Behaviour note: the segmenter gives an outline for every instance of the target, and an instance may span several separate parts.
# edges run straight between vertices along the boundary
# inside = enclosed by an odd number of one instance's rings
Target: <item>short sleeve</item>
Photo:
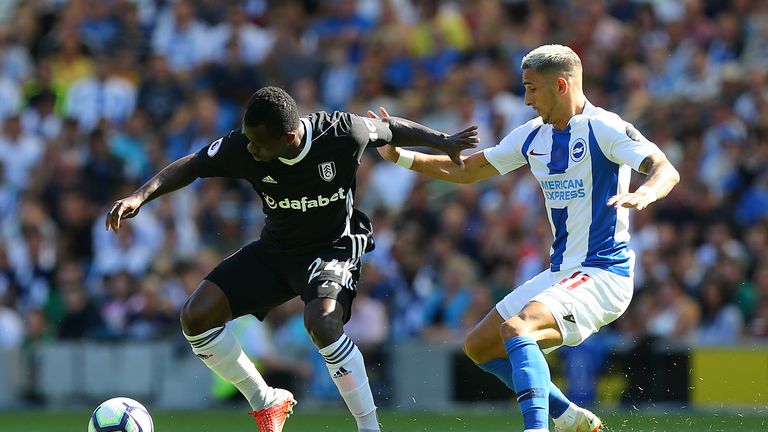
[[[523,148],[526,142],[532,140],[541,125],[541,120],[537,118],[522,125],[512,131],[502,139],[498,145],[488,148],[483,151],[485,157],[495,168],[502,175],[521,167],[529,162],[524,153]]]
[[[194,158],[194,166],[198,177],[221,177],[236,178],[240,177],[238,170],[244,160],[251,157],[247,150],[247,140],[244,136],[239,139],[237,130],[232,132],[226,136],[217,139],[207,146],[198,151]]]
[[[350,114],[350,134],[358,144],[361,152],[367,147],[379,147],[387,144],[392,141],[392,134],[389,125],[377,119],[368,118],[352,114]]]
[[[593,122],[596,138],[601,148],[608,159],[614,162],[627,165],[638,171],[640,165],[649,155],[662,152],[657,146],[646,138],[631,124],[614,115],[610,117],[607,116],[598,118]]]

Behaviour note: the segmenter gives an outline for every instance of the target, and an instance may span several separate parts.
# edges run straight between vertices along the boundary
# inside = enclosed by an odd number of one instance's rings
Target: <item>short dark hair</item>
[[[555,44],[541,46],[534,49],[524,56],[521,63],[521,69],[532,69],[538,72],[556,72],[571,75],[581,71],[582,67],[581,61],[577,54],[569,47]]]
[[[299,118],[297,104],[293,98],[281,88],[270,86],[261,88],[252,95],[247,104],[245,112],[243,116],[243,125],[249,127],[254,127],[265,125],[270,133],[279,134],[286,134],[298,128]]]

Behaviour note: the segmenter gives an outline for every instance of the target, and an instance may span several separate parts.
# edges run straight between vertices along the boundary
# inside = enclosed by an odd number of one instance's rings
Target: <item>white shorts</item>
[[[518,314],[528,302],[535,301],[544,304],[553,315],[560,329],[563,340],[563,345],[576,346],[604,326],[615,320],[625,312],[631,300],[633,292],[633,278],[618,275],[602,269],[586,267],[581,267],[553,273],[548,269],[529,280],[508,294],[495,307],[505,321]],[[549,352],[559,347],[553,347],[543,351]]]

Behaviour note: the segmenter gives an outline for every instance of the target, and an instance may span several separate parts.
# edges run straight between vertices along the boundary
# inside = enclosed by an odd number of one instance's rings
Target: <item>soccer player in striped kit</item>
[[[470,183],[507,173],[527,164],[541,187],[554,239],[551,249],[550,267],[508,294],[466,337],[464,351],[480,368],[494,374],[515,391],[524,420],[525,432],[549,431],[549,415],[559,431],[595,432],[602,428],[602,422],[596,415],[571,403],[552,382],[544,354],[562,345],[575,346],[620,316],[627,308],[632,297],[634,255],[629,246],[628,217],[630,208],[643,209],[655,201],[666,196],[679,180],[679,174],[659,149],[619,116],[589,103],[582,90],[582,63],[570,47],[546,44],[533,50],[522,59],[522,75],[526,104],[535,109],[540,116],[511,131],[497,146],[466,156],[461,167],[445,156],[431,155],[385,146],[378,150],[388,160],[433,178],[459,183]],[[632,168],[647,175],[645,182],[634,191],[628,190]],[[379,108],[382,118],[388,115],[384,108]]]

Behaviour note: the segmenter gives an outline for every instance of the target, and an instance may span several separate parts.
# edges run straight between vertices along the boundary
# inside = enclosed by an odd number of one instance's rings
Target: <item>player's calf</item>
[[[185,337],[191,345],[193,353],[220,377],[236,386],[246,398],[254,411],[258,411],[275,403],[279,398],[276,389],[268,386],[252,362],[246,355],[232,333],[224,326],[231,316],[228,301],[222,290],[215,284],[209,281],[203,281],[182,308],[181,321]]]
[[[348,408],[355,418],[359,431],[376,432],[380,430],[376,413],[376,409],[366,371],[362,354],[354,342],[343,333],[343,323],[341,309],[336,307],[336,301],[329,299],[315,299],[308,304],[305,313],[305,325],[324,358],[330,375],[336,385]],[[337,335],[331,342],[325,343]]]

